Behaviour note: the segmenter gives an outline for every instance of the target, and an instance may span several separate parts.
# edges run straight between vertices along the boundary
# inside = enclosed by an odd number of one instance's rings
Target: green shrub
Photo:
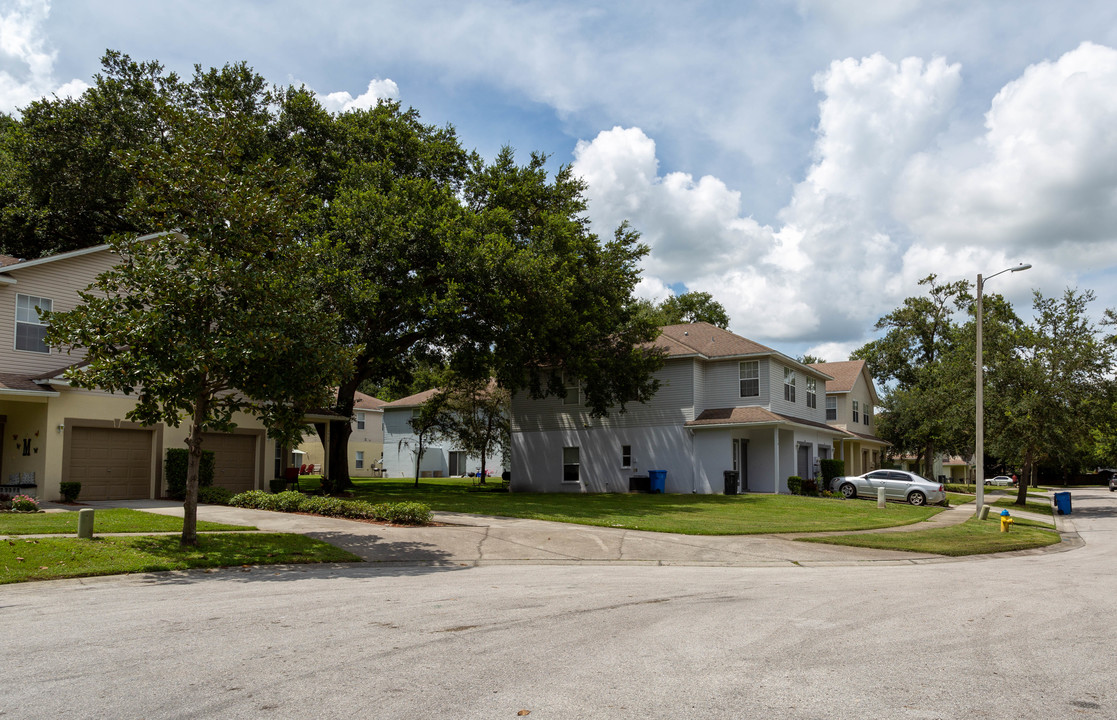
[[[277,478],[270,480],[269,485],[270,491],[275,494],[277,494],[286,490],[287,482],[286,478]]]
[[[38,501],[29,495],[15,495],[11,500],[11,510],[18,512],[38,512],[40,508]]]
[[[221,505],[228,505],[230,500],[234,495],[232,491],[224,487],[210,486],[211,487],[199,488],[198,495],[198,502],[203,503]]]
[[[66,481],[60,483],[60,491],[64,502],[75,502],[79,495],[81,487],[81,483],[76,481]]]
[[[793,495],[801,495],[803,488],[803,481],[801,477],[797,476],[788,476],[787,483],[789,493]]]
[[[270,505],[267,509],[282,512],[295,512],[299,510],[299,506],[305,498],[303,494],[297,491],[285,491],[283,492],[269,495]]]
[[[844,460],[836,459],[820,459],[820,468],[822,475],[824,488],[830,488],[830,482],[833,478],[845,475],[845,465]]]
[[[166,451],[165,472],[168,490],[167,495],[174,499],[185,499],[186,487],[186,481],[189,459],[189,450],[182,448],[171,448]],[[214,452],[203,450],[199,468],[199,489],[212,486],[214,475]]]
[[[419,525],[426,524],[432,520],[432,511],[426,504],[415,502],[384,503],[383,519],[393,523]]]
[[[271,509],[267,507],[274,495],[261,490],[253,490],[234,495],[229,501],[229,505],[239,507],[253,509]]]
[[[975,485],[955,484],[951,483],[944,486],[945,490],[949,492],[974,494],[975,490]]]

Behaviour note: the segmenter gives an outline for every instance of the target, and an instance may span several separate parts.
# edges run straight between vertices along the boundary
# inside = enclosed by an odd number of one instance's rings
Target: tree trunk
[[[936,480],[934,473],[934,440],[929,440],[926,445],[924,462],[925,472],[925,477],[932,480]]]
[[[351,422],[355,400],[355,393],[361,381],[360,377],[355,375],[339,386],[334,410],[345,419],[330,421],[330,442],[325,454],[329,457],[328,475],[323,477],[323,487],[335,492],[349,488],[353,486],[348,470],[348,441],[352,431]]]
[[[1028,479],[1031,475],[1033,464],[1033,451],[1031,447],[1025,449],[1023,462],[1022,475],[1018,482],[1017,498],[1015,502],[1016,505],[1025,506],[1027,497]]]
[[[202,454],[202,431],[209,401],[208,395],[201,395],[196,398],[192,423],[187,441],[188,449],[188,464],[184,505],[183,527],[180,545],[184,547],[192,547],[197,545],[197,511],[200,461]]]
[[[424,453],[424,435],[421,431],[418,435],[418,448],[416,456],[415,467],[414,487],[419,488],[419,482],[421,461]]]

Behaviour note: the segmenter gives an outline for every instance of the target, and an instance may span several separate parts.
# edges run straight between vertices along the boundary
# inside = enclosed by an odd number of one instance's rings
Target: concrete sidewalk
[[[436,512],[433,519],[442,525],[423,527],[390,526],[349,520],[202,504],[197,512],[199,520],[255,526],[262,531],[299,533],[320,539],[357,554],[368,562],[404,565],[425,564],[467,566],[495,564],[581,564],[614,563],[665,565],[764,566],[875,563],[895,564],[956,561],[937,555],[798,542],[794,539],[808,534],[704,536],[661,533],[512,518]],[[124,507],[181,517],[184,509],[175,501],[138,500],[86,503],[90,507]],[[924,523],[880,530],[898,532],[959,524],[973,515],[972,505],[945,510]],[[56,506],[72,511],[74,506]],[[816,535],[844,533],[810,533]]]

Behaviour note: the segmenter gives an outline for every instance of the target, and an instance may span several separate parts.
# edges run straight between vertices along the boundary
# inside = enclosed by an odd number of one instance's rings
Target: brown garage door
[[[69,448],[69,479],[81,483],[81,500],[105,500],[151,498],[152,432],[147,430],[84,427],[73,427]]]
[[[214,451],[214,485],[226,488],[237,493],[255,489],[256,436],[213,433],[205,433],[203,440],[203,450]]]

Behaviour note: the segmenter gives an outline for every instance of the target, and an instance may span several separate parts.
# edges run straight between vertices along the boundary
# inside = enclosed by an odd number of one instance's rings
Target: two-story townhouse
[[[416,455],[418,451],[418,438],[409,422],[421,406],[440,390],[435,388],[409,396],[382,406],[384,428],[383,433],[384,452],[383,473],[385,477],[414,477]],[[471,455],[462,449],[454,439],[436,435],[432,438],[424,438],[423,453],[419,467],[420,477],[459,477],[478,472],[481,467],[481,457]],[[499,477],[505,469],[502,464],[503,450],[499,448],[492,455],[486,458],[486,473]]]
[[[373,477],[379,475],[384,447],[383,412],[382,408],[387,402],[358,391],[354,395],[354,409],[351,421],[351,430],[348,440],[348,467],[350,477]],[[316,472],[320,471],[325,461],[324,448],[319,433],[312,433],[305,437],[297,448],[304,453],[300,464],[314,465]],[[323,423],[319,427],[325,428],[327,424]]]
[[[855,360],[814,364],[810,367],[833,376],[826,386],[826,421],[832,426],[843,431],[844,435],[834,441],[834,458],[845,460],[845,471],[847,475],[859,475],[880,467],[888,443],[874,434],[876,422],[874,410],[879,403],[873,380],[864,360]]]
[[[12,493],[11,485],[35,485],[28,490],[46,500],[60,499],[60,483],[67,480],[82,482],[80,500],[156,498],[165,493],[163,466],[166,448],[186,448],[187,424],[177,428],[163,425],[143,426],[126,420],[126,415],[134,406],[134,397],[72,387],[64,376],[65,369],[83,359],[80,351],[69,354],[48,347],[44,341],[46,328],[39,311],[66,311],[80,304],[79,291],[85,290],[99,274],[111,268],[119,259],[106,244],[33,260],[0,259],[0,338],[6,333],[12,340],[0,341],[0,455],[0,492]],[[240,413],[233,418],[238,427],[231,433],[206,433],[203,447],[215,452],[215,484],[236,491],[266,488],[265,478],[274,477],[271,459],[282,455],[257,419]]]
[[[829,375],[770,348],[707,323],[665,326],[653,344],[665,352],[664,366],[655,374],[661,386],[650,402],[629,404],[625,412],[613,412],[604,418],[593,418],[582,400],[576,377],[567,379],[567,396],[533,399],[526,393],[516,393],[512,400],[512,490],[542,492],[628,492],[634,480],[654,470],[667,470],[666,491],[677,493],[717,493],[726,491],[725,471],[737,471],[739,491],[786,492],[788,476],[816,477],[818,459],[832,456],[835,440],[845,434],[825,423],[824,399]]]

